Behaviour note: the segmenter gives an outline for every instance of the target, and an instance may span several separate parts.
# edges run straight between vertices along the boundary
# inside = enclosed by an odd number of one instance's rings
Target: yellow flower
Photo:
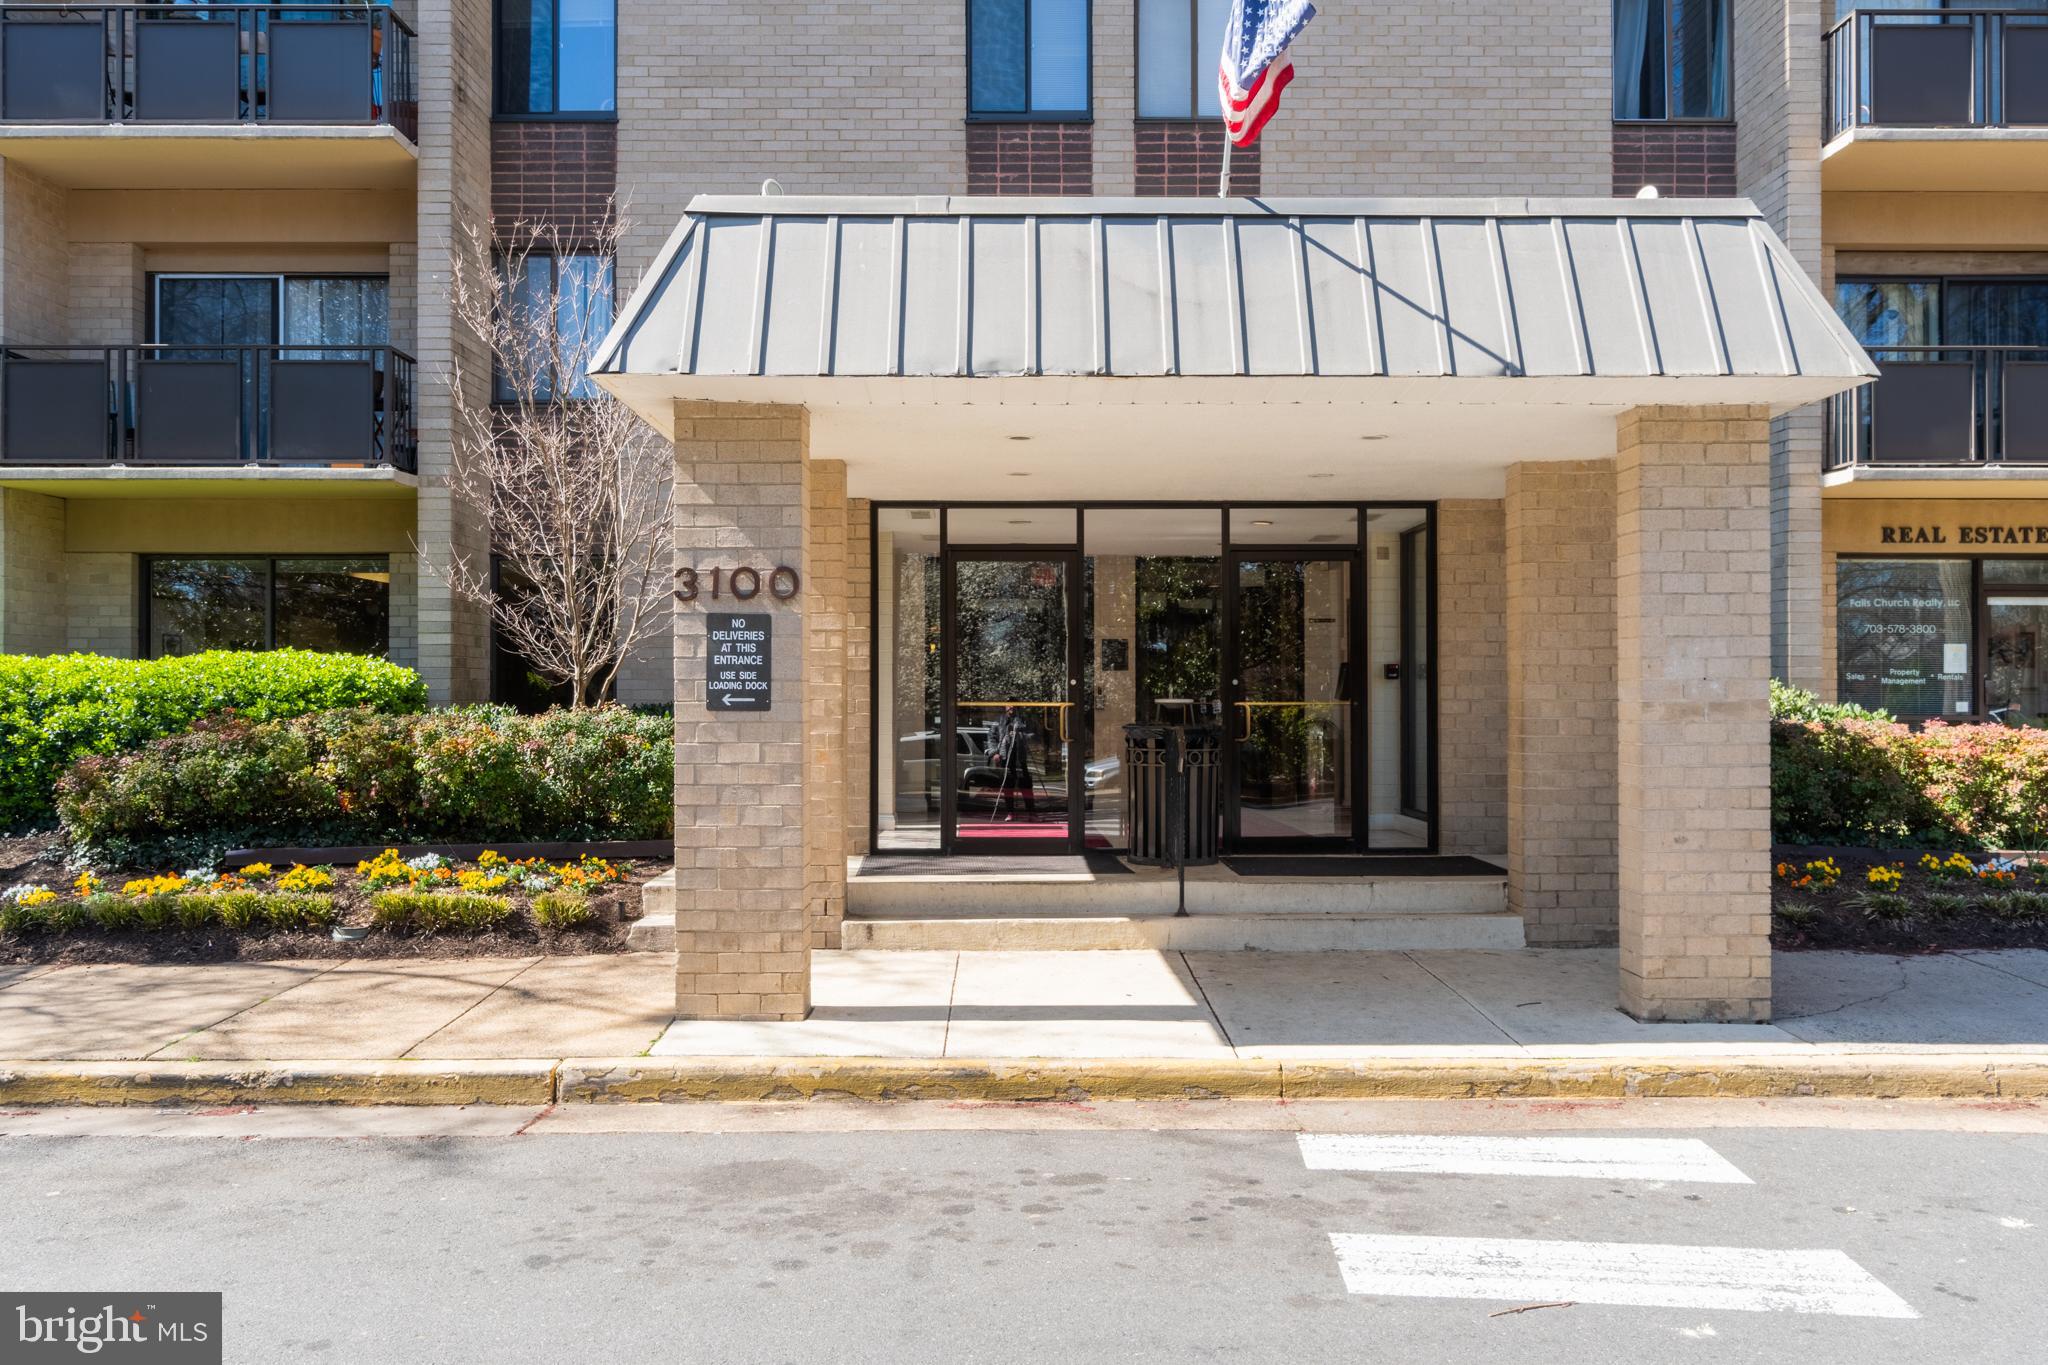
[[[27,891],[18,897],[18,904],[25,906],[32,906],[44,904],[54,901],[58,898],[56,893],[44,887],[39,887]]]
[[[97,893],[100,889],[100,883],[97,877],[90,871],[84,871],[74,880],[73,887],[76,893],[81,897],[90,896]]]
[[[273,875],[274,870],[271,864],[263,862],[252,862],[242,869],[242,874],[246,879],[257,880],[266,879]]]
[[[331,886],[333,882],[332,876],[326,871],[295,863],[292,868],[278,878],[277,885],[280,890],[292,892],[315,891]]]
[[[123,895],[146,897],[174,893],[186,889],[188,882],[182,875],[166,873],[150,877],[130,880],[124,883],[122,890]]]
[[[474,891],[491,891],[504,886],[511,880],[506,874],[489,872],[481,869],[463,871],[456,875],[456,880],[464,889]]]
[[[501,854],[495,850],[486,849],[475,860],[479,867],[487,868],[505,864],[508,860]]]
[[[1867,873],[1867,881],[1870,885],[1886,891],[1893,890],[1902,882],[1904,875],[1902,870],[1898,865],[1884,866],[1873,866]]]

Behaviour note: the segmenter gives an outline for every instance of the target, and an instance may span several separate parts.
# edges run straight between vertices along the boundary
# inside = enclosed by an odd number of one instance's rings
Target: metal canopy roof
[[[1770,378],[1772,385],[1727,384],[1715,401],[1806,402],[1874,376],[1876,369],[1749,201],[1488,198],[1272,200],[779,196],[695,199],[600,349],[594,375],[764,377],[977,378],[1006,376],[1157,377],[1432,377],[1440,379]],[[746,389],[744,378],[712,385],[720,394]],[[671,383],[666,392],[686,397],[697,385]]]

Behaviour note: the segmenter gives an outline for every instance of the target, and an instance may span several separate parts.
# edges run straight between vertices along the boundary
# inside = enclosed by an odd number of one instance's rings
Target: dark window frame
[[[609,276],[608,299],[611,317],[604,324],[607,331],[618,318],[617,281],[618,260],[593,251],[561,254],[535,249],[525,253],[524,260],[546,259],[549,263],[549,298],[559,299],[561,284],[560,262],[565,259],[598,261],[602,263]],[[560,375],[555,375],[547,398],[547,402],[587,402],[597,397],[598,391],[588,376],[579,376],[568,388],[573,391],[565,392]],[[497,358],[494,355],[492,369],[492,405],[497,406],[515,405],[519,400],[509,387]],[[578,393],[572,390],[581,384],[589,384],[590,392]],[[496,263],[502,275],[504,261],[501,256]]]
[[[2048,284],[2048,273],[2036,272],[2004,274],[1907,273],[1893,274],[1861,272],[1836,276],[1833,282],[1836,295],[1834,302],[1839,317],[1841,287],[1880,284],[1923,284],[1933,286],[1935,291],[1933,312],[1937,336],[1925,344],[1930,346],[1963,349],[1993,345],[1987,342],[1953,339],[1948,334],[1948,294],[1951,286],[1999,284]],[[1870,343],[1879,352],[1885,349],[1881,343]]]
[[[974,0],[966,0],[965,59],[964,63],[966,122],[983,124],[1003,124],[1032,122],[1090,124],[1094,121],[1093,100],[1093,24],[1095,0],[1084,0],[1083,55],[1085,70],[1084,108],[1078,110],[1039,111],[1030,109],[1031,91],[1033,5],[1030,0],[1022,0],[1024,16],[1023,61],[1023,86],[1026,109],[1021,111],[999,111],[977,110],[974,103]]]
[[[613,108],[609,110],[559,110],[560,50],[560,0],[549,0],[553,16],[551,27],[552,49],[549,55],[552,99],[557,108],[546,111],[507,111],[504,74],[499,52],[506,4],[519,4],[522,0],[492,0],[492,119],[496,122],[577,122],[618,123],[618,36],[619,24],[617,0],[610,0],[612,11],[610,64]]]
[[[1722,45],[1727,58],[1724,96],[1727,113],[1721,116],[1682,116],[1669,113],[1675,102],[1673,96],[1671,59],[1673,14],[1671,0],[1664,0],[1663,64],[1665,85],[1665,114],[1657,117],[1624,117],[1614,108],[1613,89],[1613,64],[1618,55],[1613,48],[1614,26],[1614,0],[1610,0],[1610,112],[1613,124],[1646,127],[1669,126],[1729,126],[1736,122],[1735,87],[1736,57],[1734,37],[1734,0],[1724,0],[1722,11]]]
[[[1189,11],[1189,68],[1188,113],[1181,115],[1147,114],[1142,109],[1145,63],[1145,49],[1142,2],[1134,8],[1133,107],[1137,121],[1161,124],[1191,124],[1220,123],[1220,117],[1199,113],[1203,66],[1200,56],[1199,36],[1201,0],[1185,0]]]
[[[277,644],[278,566],[280,562],[377,560],[383,564],[385,597],[384,640],[382,652],[371,657],[390,658],[391,641],[391,554],[386,551],[344,554],[157,553],[141,555],[137,589],[139,603],[137,657],[143,659],[162,657],[151,653],[154,621],[153,567],[159,563],[200,561],[258,563],[264,566],[263,642],[256,652],[268,652],[281,647]]]

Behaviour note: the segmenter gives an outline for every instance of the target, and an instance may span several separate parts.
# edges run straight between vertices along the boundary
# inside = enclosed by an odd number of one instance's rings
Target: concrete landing
[[[1175,915],[1180,893],[1174,873],[1160,870],[1096,871],[1074,858],[1037,860],[1013,859],[957,868],[948,860],[932,859],[929,873],[897,872],[904,860],[892,859],[885,875],[862,871],[862,859],[851,860],[842,943],[846,949],[959,952],[1072,950],[1287,951],[1506,949],[1524,946],[1522,921],[1505,909],[1505,876],[1417,876],[1243,877],[1220,865],[1189,870],[1186,885],[1187,916]]]

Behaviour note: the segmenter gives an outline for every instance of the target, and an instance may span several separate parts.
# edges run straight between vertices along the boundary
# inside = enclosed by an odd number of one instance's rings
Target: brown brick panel
[[[1736,129],[1734,124],[1628,124],[1613,125],[1612,190],[1616,196],[1632,197],[1646,185],[1655,185],[1663,197],[1723,197],[1736,195]]]
[[[1212,196],[1218,188],[1225,140],[1220,120],[1195,121],[1138,121],[1135,131],[1136,193],[1142,196]],[[1231,194],[1247,197],[1261,193],[1261,145],[1255,142],[1251,147],[1235,149],[1232,154]]]
[[[1085,195],[1093,193],[1093,126],[1083,123],[1030,123],[1008,124],[973,123],[966,126],[968,193],[986,195]]]
[[[617,124],[605,122],[535,122],[498,122],[492,125],[492,216],[501,229],[519,221],[551,223],[569,231],[599,223],[617,184]]]

